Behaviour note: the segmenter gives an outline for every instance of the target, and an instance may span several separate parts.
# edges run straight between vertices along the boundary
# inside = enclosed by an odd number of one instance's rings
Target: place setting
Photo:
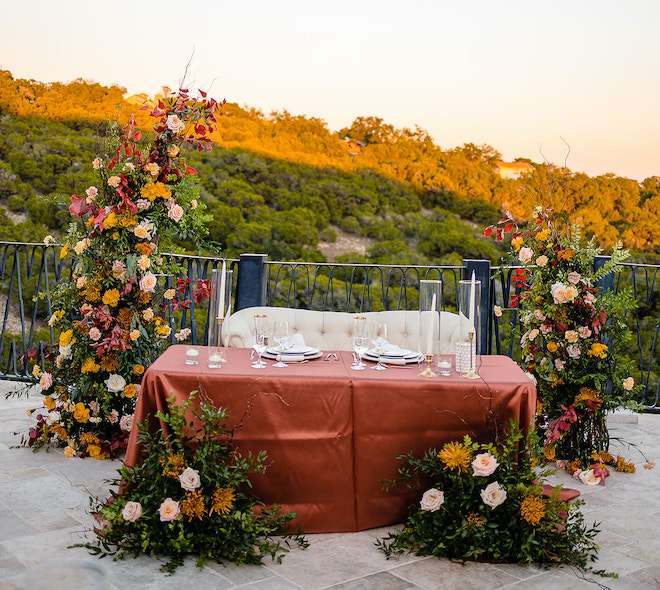
[[[263,359],[276,360],[271,366],[278,368],[284,368],[291,364],[297,363],[299,364],[321,358],[324,353],[318,348],[305,345],[303,335],[298,332],[291,334],[288,320],[275,320],[270,331],[266,314],[257,314],[254,316],[255,328],[253,342],[253,349],[259,357],[251,366],[256,369],[265,369],[268,365]]]

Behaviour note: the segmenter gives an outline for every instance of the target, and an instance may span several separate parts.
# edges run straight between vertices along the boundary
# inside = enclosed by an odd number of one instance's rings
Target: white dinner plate
[[[262,358],[275,360],[280,353],[281,355],[281,359],[284,363],[291,362],[300,362],[304,360],[313,360],[321,357],[323,353],[318,348],[304,347],[299,348],[309,348],[309,352],[292,353],[288,350],[281,354],[277,349],[270,348],[262,354]]]

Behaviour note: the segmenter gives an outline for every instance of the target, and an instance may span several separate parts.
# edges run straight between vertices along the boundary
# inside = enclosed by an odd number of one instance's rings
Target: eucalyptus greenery
[[[118,470],[119,477],[108,482],[118,491],[106,501],[91,498],[92,512],[99,524],[94,541],[79,545],[102,557],[112,555],[118,558],[141,554],[162,556],[169,559],[161,570],[172,574],[187,555],[196,555],[199,568],[209,559],[222,563],[226,561],[238,564],[258,564],[267,555],[280,562],[291,540],[303,547],[308,546],[303,536],[285,532],[296,513],[280,513],[280,506],[267,507],[248,493],[251,487],[249,473],[265,473],[265,451],[244,457],[232,448],[233,433],[224,425],[229,413],[205,401],[195,403],[196,392],[192,392],[188,400],[175,404],[174,398],[168,400],[169,414],[158,412],[154,415],[164,426],[155,433],[148,431],[147,423],[139,423],[139,443],[142,447],[144,463],[132,467],[124,466]]]
[[[595,560],[598,547],[594,539],[598,532],[597,525],[587,528],[580,510],[581,501],[567,502],[559,499],[560,486],[554,489],[550,497],[543,497],[541,481],[551,472],[546,469],[534,469],[538,441],[534,431],[525,436],[513,421],[498,444],[474,442],[467,434],[462,441],[448,443],[440,451],[431,448],[422,459],[410,455],[398,457],[407,463],[399,468],[397,478],[385,485],[390,486],[405,484],[417,488],[421,480],[430,485],[421,502],[410,506],[402,529],[392,532],[376,544],[389,557],[406,552],[460,560],[477,560],[526,564],[535,563],[548,566],[566,563],[585,569]]]

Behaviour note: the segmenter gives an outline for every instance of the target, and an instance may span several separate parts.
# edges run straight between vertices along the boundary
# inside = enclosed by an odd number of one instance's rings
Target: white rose
[[[502,504],[507,499],[507,492],[500,486],[498,482],[492,482],[484,489],[480,493],[482,500],[485,504],[493,509]]]
[[[132,428],[134,417],[133,413],[129,415],[126,415],[122,416],[119,422],[120,426],[121,429],[127,432],[130,432]]]
[[[191,468],[187,467],[179,476],[180,483],[182,488],[187,491],[193,491],[199,488],[201,484],[200,476],[198,471]]]
[[[562,304],[568,302],[567,287],[562,283],[558,282],[551,285],[551,293],[555,304]]]
[[[426,491],[423,495],[420,504],[420,508],[425,511],[433,512],[438,510],[444,502],[444,493],[437,489],[433,488]]]
[[[526,264],[531,261],[532,258],[534,253],[532,249],[528,247],[524,247],[520,249],[520,250],[518,258],[524,264]]]
[[[113,393],[119,393],[123,391],[126,385],[126,381],[121,375],[117,374],[110,374],[108,378],[103,382],[107,385],[108,392]]]
[[[134,522],[139,519],[142,514],[142,505],[138,502],[128,501],[122,511],[122,516],[125,520],[130,522]]]
[[[579,478],[584,484],[589,485],[597,485],[601,482],[600,478],[596,477],[592,469],[587,470],[579,472]]]
[[[157,278],[151,272],[147,272],[142,278],[139,283],[140,290],[147,292],[154,292],[157,282]]]
[[[166,124],[171,131],[175,133],[179,133],[185,127],[185,123],[177,115],[173,114],[167,117]]]
[[[59,355],[64,359],[66,359],[70,357],[72,353],[72,350],[71,345],[63,346],[59,345]]]
[[[496,305],[495,305],[493,309],[495,317],[501,317],[502,315],[502,309],[500,306]]]

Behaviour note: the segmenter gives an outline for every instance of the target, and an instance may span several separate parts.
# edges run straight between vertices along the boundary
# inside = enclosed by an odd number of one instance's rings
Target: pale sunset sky
[[[144,92],[153,96],[164,85],[176,89],[187,63],[191,61],[185,86],[204,89],[214,98],[260,109],[266,114],[277,110],[324,119],[332,132],[347,126],[358,116],[376,116],[398,128],[421,126],[443,150],[468,143],[492,145],[507,160],[522,157],[563,165],[570,145],[567,167],[593,176],[609,173],[640,180],[660,173],[660,0],[451,1],[441,0],[337,0],[325,3],[297,0],[246,0],[242,2],[112,0],[104,3],[85,0],[24,0],[5,4],[2,9],[3,30],[0,39],[0,68],[11,71],[15,78],[68,82],[77,78],[126,87],[128,94]]]

